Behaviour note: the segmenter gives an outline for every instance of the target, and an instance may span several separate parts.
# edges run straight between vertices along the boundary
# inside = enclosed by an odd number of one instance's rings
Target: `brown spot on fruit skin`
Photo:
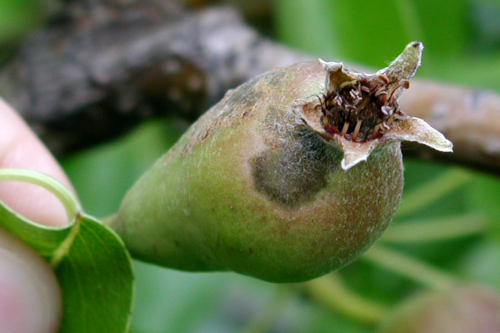
[[[254,158],[250,161],[256,189],[266,195],[270,200],[274,201],[287,208],[296,208],[302,203],[307,202],[314,199],[315,194],[326,186],[329,173],[336,172],[341,156],[334,148],[330,147],[318,137],[312,133],[307,133],[307,128],[296,134],[297,140],[300,144],[282,149],[276,149],[270,148]]]
[[[179,146],[178,145],[174,145],[171,149],[171,154],[168,154],[165,158],[163,162],[164,165],[168,165],[169,162],[172,158],[176,152],[179,148]]]

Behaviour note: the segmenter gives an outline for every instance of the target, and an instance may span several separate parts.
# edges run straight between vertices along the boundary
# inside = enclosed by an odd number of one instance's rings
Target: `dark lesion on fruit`
[[[288,145],[280,149],[270,148],[250,160],[254,185],[258,191],[266,195],[269,199],[285,208],[291,209],[296,208],[305,203],[312,201],[319,192],[325,187],[330,173],[335,172],[342,156],[339,152],[328,145],[310,132],[303,128],[292,134],[297,145]]]
[[[400,89],[409,89],[409,80],[403,79],[393,82],[384,74],[367,76],[354,80],[345,82],[337,87],[318,97],[318,103],[316,107],[320,109],[322,114],[320,121],[327,135],[331,139],[335,134],[352,141],[359,142],[365,142],[379,138],[390,129],[394,121],[405,116],[398,106],[397,99]]]

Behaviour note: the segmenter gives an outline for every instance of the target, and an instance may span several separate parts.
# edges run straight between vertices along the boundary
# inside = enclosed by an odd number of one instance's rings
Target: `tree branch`
[[[120,0],[106,1],[69,1],[63,12],[53,18],[46,28],[34,34],[25,40],[15,58],[0,71],[0,89],[2,96],[22,114],[53,152],[60,155],[122,134],[144,119],[158,115],[173,114],[193,120],[222,97],[227,90],[259,74],[276,67],[314,58],[272,42],[244,23],[236,11],[226,8],[210,8],[196,12],[190,11],[174,1],[133,1],[125,6]],[[423,118],[446,135],[455,145],[455,154],[437,154],[423,148],[411,149],[407,152],[426,158],[435,158],[475,166],[498,174],[500,163],[500,98],[497,94],[415,80],[410,89],[402,95],[401,108],[411,115]]]
[[[110,18],[105,16],[79,24],[83,19],[58,22],[35,34],[26,41],[15,59],[0,72],[0,90],[4,98],[15,107],[33,127],[48,146],[58,155],[104,140],[122,133],[144,118],[169,113],[177,113],[192,120],[220,98],[229,89],[271,68],[309,59],[305,55],[291,51],[262,37],[255,30],[243,24],[236,11],[221,8],[192,13],[180,9],[173,15],[152,15],[150,11],[136,11],[128,8]]]
[[[429,81],[415,81],[411,88],[401,96],[400,106],[409,114],[422,118],[445,135],[454,145],[454,154],[441,154],[420,146],[415,149],[414,145],[404,153],[413,154],[426,159],[436,159],[469,166],[496,174],[500,174],[500,95],[491,92],[442,84]]]

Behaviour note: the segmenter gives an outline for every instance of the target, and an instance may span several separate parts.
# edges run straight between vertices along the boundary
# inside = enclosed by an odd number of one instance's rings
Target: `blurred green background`
[[[500,2],[491,0],[472,1],[460,0],[429,1],[425,0],[277,0],[272,15],[272,36],[291,46],[331,60],[342,60],[380,68],[397,56],[409,41],[422,40],[426,46],[422,68],[416,76],[489,89],[500,93]],[[191,274],[168,270],[136,262],[137,296],[131,331],[136,333],[229,332],[244,332],[256,318],[268,322],[267,327],[246,332],[327,332],[366,333],[374,331],[374,327],[359,322],[319,304],[298,286],[286,288],[230,273]],[[417,209],[395,219],[394,226],[431,220],[481,213],[488,217],[483,233],[448,241],[398,244],[390,246],[464,278],[488,284],[500,290],[500,224],[496,218],[500,199],[500,181],[495,177],[454,167],[413,160],[406,158],[406,187],[403,207],[418,204]],[[102,217],[115,212],[125,192],[148,166],[169,148],[189,125],[179,119],[167,118],[145,123],[124,138],[66,157],[61,162],[72,180],[86,211],[91,215]],[[349,287],[367,297],[392,306],[422,286],[362,259],[340,271]],[[43,23],[48,2],[41,0],[5,1],[0,1],[0,40],[3,50],[0,56],[6,58],[22,36]]]

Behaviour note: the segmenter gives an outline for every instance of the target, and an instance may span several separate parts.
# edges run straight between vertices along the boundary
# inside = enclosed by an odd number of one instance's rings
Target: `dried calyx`
[[[306,124],[323,137],[326,141],[337,143],[344,152],[344,158],[342,162],[342,168],[346,170],[360,162],[366,160],[374,149],[391,141],[414,141],[424,144],[441,151],[452,151],[452,144],[444,136],[420,119],[407,116],[399,107],[397,100],[403,90],[410,87],[409,79],[414,75],[420,64],[423,46],[419,41],[408,44],[402,54],[398,57],[387,67],[373,74],[368,74],[349,70],[341,63],[320,61],[326,72],[326,77],[324,93],[315,100],[301,104],[302,112],[302,118]]]
[[[397,103],[397,92],[403,88],[409,88],[409,79],[398,79],[393,83],[383,72],[372,75],[360,74],[357,78],[353,75],[348,78],[353,80],[333,86],[324,94],[320,97],[321,111],[323,115],[322,122],[326,134],[331,137],[336,134],[344,137],[348,140],[359,142],[365,142],[380,137],[389,129],[395,118],[404,116]],[[342,64],[338,64],[330,73],[330,77],[342,75],[347,75]],[[323,62],[324,66],[331,68],[330,64]]]

